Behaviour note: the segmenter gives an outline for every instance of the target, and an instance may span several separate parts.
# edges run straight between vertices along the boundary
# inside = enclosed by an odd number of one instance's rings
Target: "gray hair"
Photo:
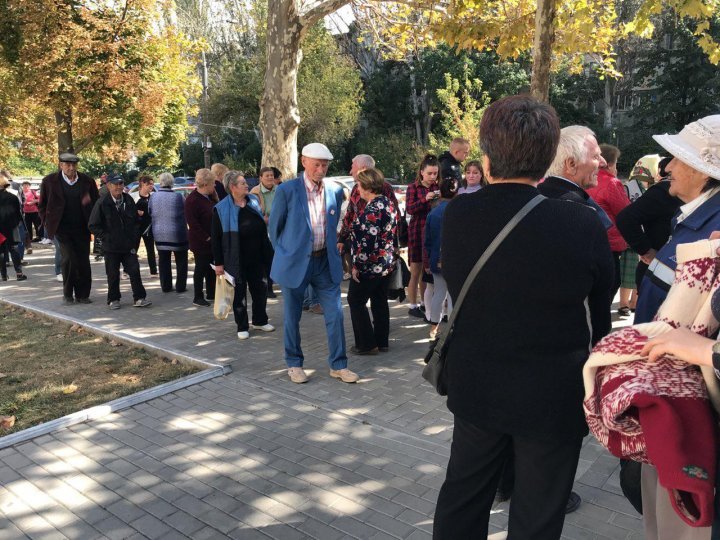
[[[172,188],[174,184],[174,178],[172,174],[168,172],[161,173],[158,178],[158,181],[161,188]]]
[[[565,163],[567,159],[571,158],[578,162],[585,160],[587,151],[584,141],[589,136],[595,137],[595,133],[586,126],[572,125],[561,129],[559,143],[555,157],[547,172],[547,176],[563,176],[565,169]]]
[[[360,154],[355,156],[352,160],[352,162],[357,162],[358,166],[364,169],[369,169],[375,167],[375,161],[373,157],[367,154]]]
[[[223,178],[223,184],[228,194],[231,192],[231,187],[237,185],[239,177],[243,177],[243,173],[235,170],[231,170],[226,173]]]

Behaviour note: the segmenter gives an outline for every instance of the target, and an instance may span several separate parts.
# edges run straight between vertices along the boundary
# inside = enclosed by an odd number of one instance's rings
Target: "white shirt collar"
[[[69,178],[65,175],[64,171],[61,171],[62,177],[67,184],[71,186],[72,186],[78,181],[79,175],[78,177],[77,173],[74,181],[69,180]]]
[[[695,199],[679,207],[679,213],[677,219],[677,223],[681,222],[689,216],[714,195],[720,191],[720,187],[716,187],[703,193]]]

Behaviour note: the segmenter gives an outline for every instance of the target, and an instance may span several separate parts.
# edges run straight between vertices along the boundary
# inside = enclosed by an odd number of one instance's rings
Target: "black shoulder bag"
[[[455,303],[445,331],[440,333],[437,340],[432,344],[428,353],[425,358],[426,365],[422,373],[423,378],[433,385],[439,395],[443,396],[447,395],[446,353],[454,330],[454,324],[468,291],[482,268],[490,257],[521,220],[541,202],[547,198],[542,195],[537,195],[524,206],[502,229],[489,245],[476,263],[466,279]]]

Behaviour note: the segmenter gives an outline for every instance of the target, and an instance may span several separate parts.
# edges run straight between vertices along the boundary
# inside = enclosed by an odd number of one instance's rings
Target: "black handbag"
[[[479,272],[493,253],[520,221],[541,202],[547,198],[541,195],[537,195],[524,206],[503,228],[493,240],[480,257],[472,269],[465,281],[457,299],[454,303],[452,312],[445,330],[441,330],[438,334],[438,338],[432,343],[425,359],[426,364],[422,373],[423,378],[433,385],[439,395],[443,396],[447,395],[448,385],[447,381],[446,358],[447,350],[454,331],[454,323],[469,289],[475,280]]]

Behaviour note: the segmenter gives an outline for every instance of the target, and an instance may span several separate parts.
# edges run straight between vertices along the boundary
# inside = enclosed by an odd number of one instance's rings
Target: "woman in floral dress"
[[[357,355],[376,354],[380,351],[387,351],[389,343],[389,309],[387,295],[390,277],[395,267],[395,245],[397,226],[395,206],[383,195],[384,175],[379,170],[372,168],[363,170],[358,175],[357,184],[360,197],[368,203],[353,223],[351,233],[352,275],[347,296],[355,340],[355,346],[350,350]],[[371,303],[372,323],[366,306],[368,298]]]

